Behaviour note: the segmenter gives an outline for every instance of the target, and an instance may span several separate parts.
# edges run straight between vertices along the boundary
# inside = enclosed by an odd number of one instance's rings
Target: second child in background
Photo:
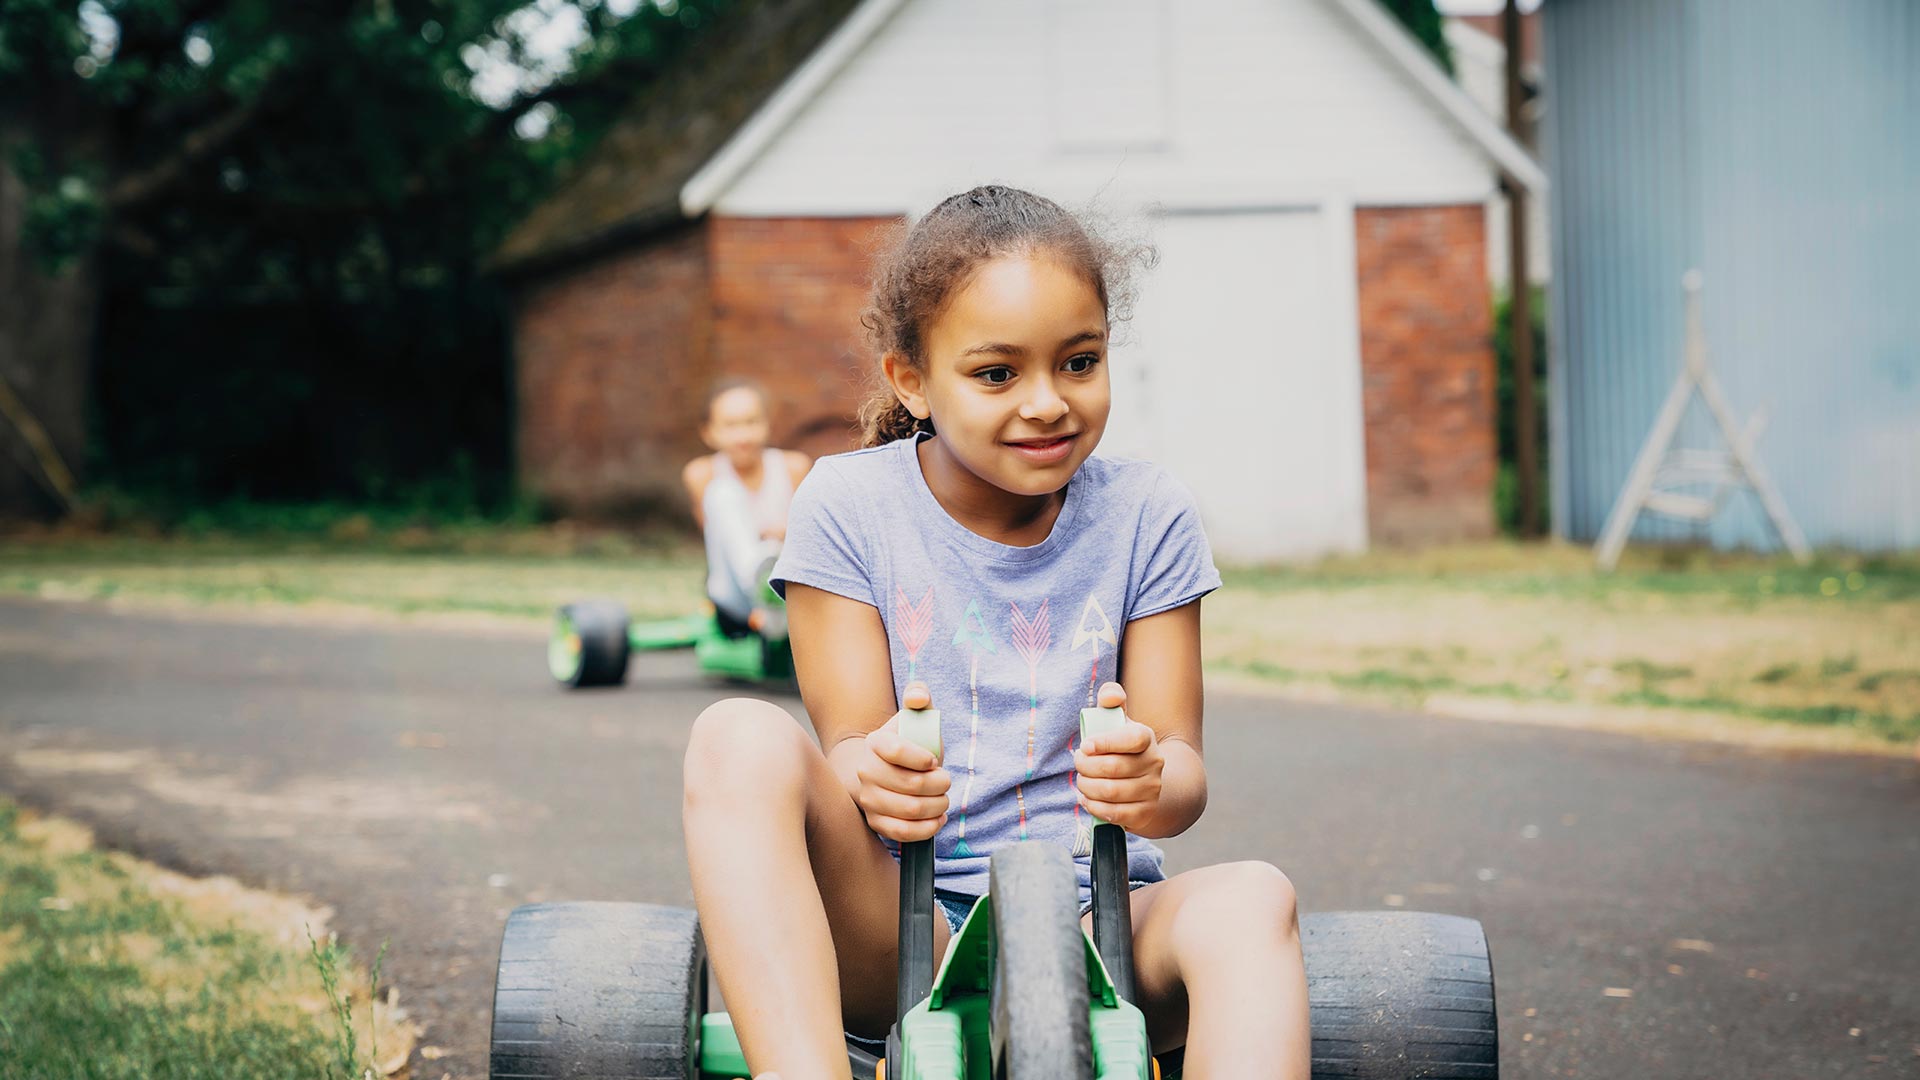
[[[813,464],[805,453],[771,447],[767,395],[757,383],[739,377],[719,380],[709,392],[699,437],[713,453],[690,461],[681,473],[695,519],[703,530],[708,566],[707,592],[728,632],[754,631],[772,640],[786,637],[784,607],[766,591],[767,576],[785,538],[788,510],[795,490]]]

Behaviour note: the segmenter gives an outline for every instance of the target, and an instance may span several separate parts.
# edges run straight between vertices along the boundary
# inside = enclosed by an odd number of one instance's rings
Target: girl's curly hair
[[[1134,268],[1152,265],[1153,251],[1145,245],[1122,243],[1108,238],[1078,215],[1043,197],[1003,185],[984,185],[946,199],[909,227],[901,228],[876,261],[872,290],[862,320],[876,358],[892,352],[920,371],[925,367],[924,334],[933,319],[982,264],[999,257],[1044,252],[1060,258],[1083,275],[1102,301],[1110,324],[1123,321],[1131,314],[1131,276]],[[915,418],[896,396],[876,363],[874,384],[858,409],[863,446],[871,447],[933,429],[932,419]]]

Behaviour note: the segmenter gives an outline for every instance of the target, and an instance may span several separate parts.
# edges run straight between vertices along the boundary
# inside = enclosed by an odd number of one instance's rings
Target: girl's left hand
[[[1080,806],[1104,820],[1121,826],[1130,832],[1140,832],[1154,818],[1161,796],[1164,758],[1152,728],[1131,719],[1122,728],[1095,736],[1074,752]],[[1105,708],[1124,707],[1126,694],[1117,682],[1109,682],[1100,687],[1099,704]]]

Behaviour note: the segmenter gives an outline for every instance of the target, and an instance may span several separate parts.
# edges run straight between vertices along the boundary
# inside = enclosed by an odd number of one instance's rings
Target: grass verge
[[[57,819],[40,818],[0,800],[0,1077],[38,1080],[249,1077],[341,1080],[390,1075],[405,1064],[414,1036],[395,1007],[368,1001],[371,983],[336,942],[312,943],[306,927],[324,935],[324,916],[291,900],[241,888],[229,879],[189,879],[120,854],[95,850],[86,829]]]
[[[1861,749],[1906,747],[1920,737],[1920,559],[1826,555],[1805,568],[1784,560],[1692,550],[1633,550],[1617,574],[1599,574],[1585,548],[1496,544],[1330,560],[1310,567],[1229,570],[1226,587],[1206,604],[1207,657],[1215,669],[1297,689],[1321,689],[1360,699],[1428,707],[1444,701],[1452,711],[1512,713],[1515,705],[1667,717],[1676,730],[1729,721],[1802,729],[1818,736],[1805,744]]]

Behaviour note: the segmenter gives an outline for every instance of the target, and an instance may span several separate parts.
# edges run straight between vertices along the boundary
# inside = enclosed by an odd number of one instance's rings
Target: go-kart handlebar
[[[1135,988],[1132,941],[1127,843],[1123,828],[1094,817],[1091,874],[1094,942],[1117,993],[1122,998],[1133,1002]],[[1082,747],[1095,736],[1120,729],[1130,721],[1121,707],[1082,708],[1080,730]]]
[[[896,990],[896,1019],[904,1018],[913,1007],[930,995],[935,971],[933,920],[935,916],[933,840],[904,842],[900,849],[899,948]],[[896,728],[902,738],[933,753],[937,764],[943,755],[939,710],[930,708],[930,696],[923,685],[912,684],[902,696],[904,706],[896,715]]]
[[[1117,993],[1131,1002],[1135,993],[1126,837],[1122,827],[1094,818],[1092,873],[1094,942]],[[933,840],[901,844],[899,915],[899,961],[896,996],[896,1018],[902,1018],[931,992],[936,963],[933,951],[933,920],[935,916]],[[896,729],[903,739],[930,751],[938,762],[944,756],[939,714],[924,686],[914,683],[902,696],[903,706],[896,715]],[[1129,721],[1122,707],[1082,709],[1080,725],[1081,745],[1094,736],[1123,727]]]

